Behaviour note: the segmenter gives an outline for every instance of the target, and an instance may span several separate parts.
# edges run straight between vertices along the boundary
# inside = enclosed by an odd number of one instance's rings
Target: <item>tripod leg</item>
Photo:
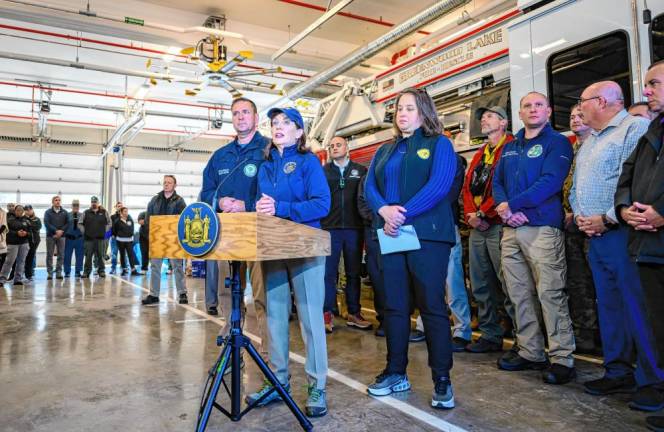
[[[289,393],[284,388],[278,379],[266,364],[263,359],[248,339],[247,338],[245,348],[263,374],[274,387],[277,392],[296,418],[305,431],[309,431],[313,429],[313,425],[296,404]]]
[[[202,412],[200,415],[196,430],[198,432],[202,432],[206,429],[212,409],[214,406],[216,399],[223,377],[223,373],[228,365],[231,349],[231,343],[226,343],[221,353],[218,361],[215,365],[213,375],[213,381],[210,387],[202,405]]]

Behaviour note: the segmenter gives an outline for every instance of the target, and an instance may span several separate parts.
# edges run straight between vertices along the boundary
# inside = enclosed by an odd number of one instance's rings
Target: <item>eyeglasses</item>
[[[592,97],[586,98],[585,99],[580,97],[577,101],[577,104],[580,105],[587,101],[591,101],[590,100],[602,98],[602,96],[596,96]]]

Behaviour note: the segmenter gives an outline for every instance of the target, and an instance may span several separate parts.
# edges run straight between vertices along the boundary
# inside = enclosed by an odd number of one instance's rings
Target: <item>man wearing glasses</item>
[[[586,393],[601,395],[619,392],[630,393],[640,387],[630,406],[636,409],[655,411],[664,407],[664,398],[651,386],[659,382],[657,370],[649,359],[652,348],[649,342],[651,332],[646,328],[643,295],[636,264],[630,261],[627,249],[629,229],[627,225],[619,226],[614,205],[614,197],[618,180],[623,164],[635,148],[638,140],[647,131],[648,121],[628,114],[624,107],[622,90],[617,83],[608,81],[592,84],[583,91],[579,105],[584,117],[584,122],[594,130],[578,152],[569,199],[576,225],[590,238],[588,257],[595,284],[605,369],[604,377],[584,383]],[[631,366],[636,361],[636,370]]]
[[[370,329],[372,324],[362,317],[360,307],[360,271],[362,252],[362,243],[363,221],[358,210],[357,202],[358,188],[360,181],[367,172],[365,167],[350,160],[347,142],[345,138],[336,135],[330,140],[329,147],[331,162],[326,165],[324,169],[332,197],[330,213],[322,222],[323,229],[329,231],[331,236],[331,255],[326,258],[324,317],[326,332],[330,334],[333,330],[333,312],[336,307],[336,300],[339,262],[343,251],[346,278],[346,302],[348,311],[346,325],[362,329]]]

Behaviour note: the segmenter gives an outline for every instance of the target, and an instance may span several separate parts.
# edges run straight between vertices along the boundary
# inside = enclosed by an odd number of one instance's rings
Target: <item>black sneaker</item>
[[[425,341],[426,337],[424,332],[419,330],[414,330],[410,332],[409,338],[409,342],[411,343],[415,343]]]
[[[132,270],[131,272],[131,276],[139,276],[143,275],[143,273],[136,270]]]
[[[61,280],[62,280],[65,278],[61,275],[63,274],[57,274],[56,277],[56,279]]]
[[[218,314],[218,310],[216,306],[211,306],[207,308],[207,312],[209,316],[210,315],[217,316]]]
[[[91,276],[89,274],[85,273],[81,275],[81,278],[83,279],[87,279]]]
[[[431,403],[432,407],[440,409],[451,409],[455,407],[453,388],[450,379],[446,377],[442,377],[437,380],[435,384]]]
[[[52,274],[50,274],[47,276],[47,280],[52,280],[53,278]]]
[[[649,430],[657,432],[664,432],[664,416],[648,416],[650,417],[646,417],[646,423]]]
[[[142,302],[143,305],[149,305],[159,303],[159,297],[149,295],[143,299]]]
[[[19,281],[14,281],[13,284],[15,286],[22,286],[24,285],[22,281],[18,280]]]
[[[576,369],[573,367],[567,367],[560,364],[554,363],[548,368],[542,372],[542,378],[545,383],[549,384],[558,385],[562,385],[567,383],[573,380],[576,376]]]
[[[627,376],[625,377],[611,378],[603,377],[599,379],[588,381],[583,384],[585,392],[592,395],[606,395],[618,393],[636,393],[636,384],[633,376]]]
[[[183,293],[179,295],[179,301],[178,299],[179,304],[188,304],[188,300],[187,295],[186,293]]]
[[[517,354],[513,355],[512,353],[508,352],[499,359],[498,358],[497,364],[499,369],[509,371],[536,370],[541,370],[546,369],[549,365],[548,361],[534,362],[526,359]]]
[[[105,272],[99,272],[99,277],[101,278],[105,278],[106,274],[105,276]]]
[[[81,274],[80,273],[76,273],[75,275],[75,279],[79,279],[81,278]]]
[[[481,337],[475,342],[467,345],[464,349],[468,352],[475,353],[501,352],[503,348],[502,343],[492,341],[482,337]]]
[[[124,268],[121,272],[121,276],[126,276],[128,273],[129,272],[125,269]]]
[[[455,352],[464,352],[466,346],[472,341],[458,337],[453,337],[452,340],[452,351]]]
[[[664,398],[661,392],[652,386],[645,386],[638,389],[632,398],[632,401],[627,405],[632,409],[642,411],[651,412],[658,411],[664,408]]]

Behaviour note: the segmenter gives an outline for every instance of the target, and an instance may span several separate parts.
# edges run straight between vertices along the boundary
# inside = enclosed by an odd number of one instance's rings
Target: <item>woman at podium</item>
[[[306,350],[305,371],[308,377],[308,396],[305,408],[306,416],[315,417],[323,416],[327,413],[326,394],[327,358],[326,339],[323,316],[325,257],[308,258],[268,261],[262,263],[265,282],[270,363],[279,381],[290,392],[288,367],[289,351],[289,316],[291,309],[291,286],[293,290],[302,336]],[[294,108],[273,108],[268,113],[271,123],[272,140],[265,150],[266,161],[261,165],[258,174],[258,195],[256,205],[256,212],[287,219],[317,228],[321,228],[320,221],[329,213],[331,198],[325,175],[318,158],[307,148],[302,115]],[[267,380],[257,392],[247,396],[247,403],[255,401],[273,388]],[[277,392],[273,392],[259,404],[264,405],[281,399]]]
[[[431,369],[434,388],[431,404],[437,408],[454,408],[454,399],[450,377],[452,365],[452,350],[450,324],[445,301],[446,274],[451,247],[456,243],[452,202],[457,199],[458,193],[450,193],[458,168],[457,159],[451,142],[441,134],[442,130],[433,101],[424,90],[411,88],[403,91],[397,97],[394,117],[395,141],[379,148],[374,157],[367,175],[364,197],[377,216],[373,222],[381,244],[385,297],[384,325],[388,352],[386,367],[368,387],[368,394],[382,396],[411,389],[406,372],[408,360],[408,344],[410,329],[410,305],[415,304],[419,310],[424,326],[428,351],[428,363]]]

